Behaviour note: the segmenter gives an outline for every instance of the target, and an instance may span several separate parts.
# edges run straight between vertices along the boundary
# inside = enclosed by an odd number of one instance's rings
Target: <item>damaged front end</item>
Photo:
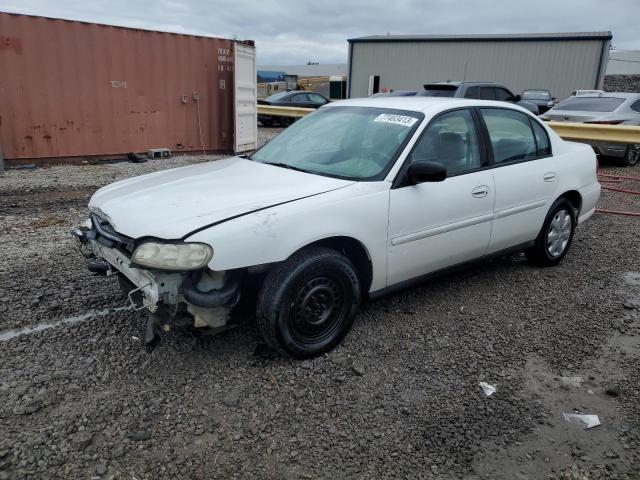
[[[174,326],[192,326],[212,334],[230,328],[231,311],[240,299],[240,288],[244,272],[240,270],[224,272],[210,270],[207,266],[213,255],[213,249],[207,244],[153,239],[133,239],[116,232],[106,220],[93,213],[86,223],[72,232],[78,241],[81,253],[88,259],[88,268],[93,273],[108,276],[117,275],[121,286],[135,310],[147,309],[149,313],[144,342],[152,346],[156,344],[161,330],[169,330]]]

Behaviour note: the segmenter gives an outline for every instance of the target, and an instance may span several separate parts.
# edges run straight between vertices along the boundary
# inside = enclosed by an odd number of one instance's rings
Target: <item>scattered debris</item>
[[[143,163],[147,162],[148,158],[142,155],[141,155],[134,152],[130,152],[127,157],[130,162],[135,163]]]
[[[613,397],[618,397],[620,394],[620,388],[617,384],[613,383],[608,385],[605,388],[605,393]]]
[[[479,383],[479,385],[483,390],[484,394],[488,397],[489,397],[496,392],[496,387],[487,383],[483,381]]]
[[[563,386],[574,388],[578,388],[581,387],[581,386],[584,381],[585,380],[581,377],[577,376],[563,376],[559,378]]]
[[[612,450],[608,450],[603,453],[603,457],[611,459],[618,459],[619,457],[619,455],[615,452]]]
[[[133,432],[128,435],[129,439],[133,441],[146,441],[150,440],[152,436],[150,431],[142,430],[144,431],[139,431]]]
[[[569,413],[563,413],[563,417],[570,423],[578,423],[584,425],[585,429],[589,429],[601,425],[598,415],[589,414]]]
[[[56,225],[65,224],[65,219],[55,216],[50,216],[32,221],[30,225],[33,228],[42,228]]]
[[[74,434],[70,436],[70,442],[74,449],[78,450],[82,450],[86,448],[91,442],[93,438],[93,436],[90,432],[86,431],[82,431]]]

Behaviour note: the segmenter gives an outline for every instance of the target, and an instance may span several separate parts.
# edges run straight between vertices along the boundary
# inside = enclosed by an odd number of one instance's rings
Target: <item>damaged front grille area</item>
[[[110,248],[116,248],[131,255],[134,249],[134,239],[131,238],[118,233],[108,221],[101,218],[95,214],[91,214],[91,221],[96,233],[96,240]]]

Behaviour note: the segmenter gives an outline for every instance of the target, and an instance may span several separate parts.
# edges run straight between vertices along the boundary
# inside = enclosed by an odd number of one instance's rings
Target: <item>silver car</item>
[[[636,93],[610,92],[602,92],[593,94],[582,94],[578,96],[573,96],[561,102],[541,116],[544,120],[619,125],[640,125],[640,94]],[[602,142],[593,142],[592,145],[597,154],[613,157],[621,158],[625,166],[632,166],[638,163],[640,159],[640,144],[610,144]]]

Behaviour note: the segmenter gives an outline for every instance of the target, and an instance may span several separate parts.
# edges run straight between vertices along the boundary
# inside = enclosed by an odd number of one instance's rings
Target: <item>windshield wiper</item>
[[[306,170],[298,167],[293,166],[289,164],[278,162],[262,162],[268,165],[271,165],[283,168],[285,168],[289,169],[306,173],[310,172]]]

